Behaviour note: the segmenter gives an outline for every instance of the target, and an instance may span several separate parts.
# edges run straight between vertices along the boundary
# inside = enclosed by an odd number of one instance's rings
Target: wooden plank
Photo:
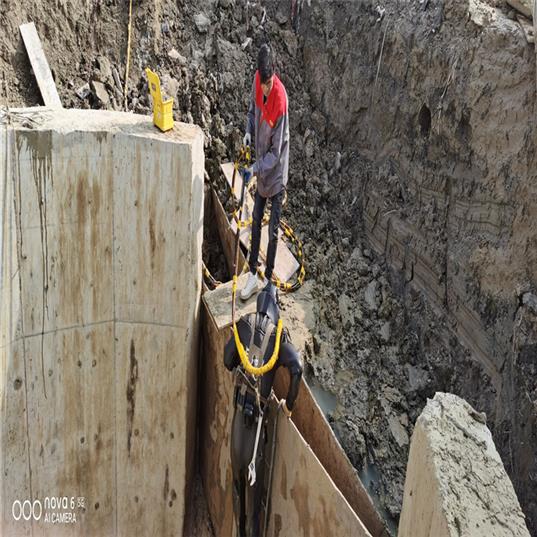
[[[233,274],[235,242],[235,238],[226,214],[216,192],[211,187],[211,193],[212,211],[217,226],[221,244],[226,258],[229,274]],[[245,257],[241,249],[239,249],[239,273],[246,261]]]
[[[286,283],[295,274],[300,265],[285,243],[282,238],[282,233],[280,228],[274,270],[274,275]],[[262,226],[260,249],[260,258],[264,263],[266,260],[266,253],[268,245],[268,225]],[[245,206],[242,219],[247,220],[253,213],[254,202],[250,194],[246,191],[245,196]],[[221,168],[228,183],[231,187],[232,183],[233,169],[233,163],[223,163]],[[240,241],[248,249],[250,242],[250,227],[241,230]],[[234,193],[237,200],[240,200],[240,196],[242,185],[242,179],[238,173],[235,178]],[[234,232],[236,229],[236,224],[232,222],[231,227]]]
[[[40,90],[45,106],[56,108],[62,108],[61,102],[40,40],[33,22],[19,26],[19,28]]]
[[[287,419],[280,413],[277,429],[277,443],[274,464],[270,515],[267,535],[318,536],[337,536],[372,537],[370,533],[333,482],[326,470],[319,461],[292,421]]]
[[[231,296],[232,281],[220,285],[215,289],[203,294],[203,300],[208,308],[209,312],[218,329],[223,329],[231,325],[231,316],[232,294]],[[236,300],[236,321],[242,316],[256,311],[256,301],[257,295],[254,295],[246,301],[242,301],[238,296]],[[238,290],[245,284],[247,278],[247,274],[243,274],[238,279]]]
[[[293,414],[293,421],[303,438],[308,444],[337,487],[369,531],[373,537],[389,537],[389,533],[377,511],[371,498],[362,483],[355,469],[344,451],[327,421],[322,411],[316,402],[306,382],[302,379]],[[274,390],[277,397],[281,399],[285,398],[288,390],[289,379],[287,371],[279,370],[275,377]]]
[[[232,331],[228,329],[219,330],[208,313],[208,309],[206,305],[202,310],[203,351],[200,363],[200,379],[204,379],[199,384],[200,395],[199,400],[199,465],[207,506],[216,537],[233,537],[235,530],[232,491],[232,474],[230,458],[230,437],[233,409],[232,401],[234,381],[233,376],[225,368],[223,361],[223,348]]]

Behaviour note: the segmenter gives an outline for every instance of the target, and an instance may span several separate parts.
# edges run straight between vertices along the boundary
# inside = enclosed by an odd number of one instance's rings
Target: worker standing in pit
[[[224,348],[224,362],[227,369],[236,371],[236,378],[234,396],[234,412],[231,437],[231,455],[233,479],[233,499],[235,518],[239,537],[261,537],[261,512],[265,492],[264,456],[266,437],[266,420],[269,407],[266,403],[270,396],[276,371],[279,366],[285,366],[291,375],[287,396],[281,407],[289,419],[298,393],[303,368],[299,354],[290,341],[288,333],[284,328],[281,338],[278,357],[274,367],[260,378],[257,391],[254,377],[247,373],[242,366],[235,338],[231,337]],[[236,325],[242,346],[248,350],[248,360],[254,365],[267,363],[272,356],[276,345],[276,327],[279,317],[275,286],[269,282],[257,297],[256,313],[243,316]]]
[[[249,262],[250,274],[240,294],[241,300],[246,300],[258,290],[257,267],[261,233],[261,224],[267,199],[271,200],[271,208],[269,226],[269,239],[266,260],[265,279],[271,280],[275,260],[282,204],[288,179],[289,153],[289,129],[287,93],[283,84],[274,71],[273,51],[267,43],[260,47],[247,118],[244,145],[250,145],[253,139],[255,144],[256,162],[243,172],[244,181],[248,182],[252,175],[257,175],[257,189],[255,194]]]

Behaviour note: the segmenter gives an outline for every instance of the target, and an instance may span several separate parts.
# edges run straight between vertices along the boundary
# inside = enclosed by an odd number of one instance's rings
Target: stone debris
[[[79,87],[75,92],[78,97],[83,100],[84,100],[90,95],[91,91],[89,83],[85,83],[85,84]]]
[[[194,17],[194,22],[197,29],[199,33],[206,33],[211,23],[210,19],[203,13],[199,12],[201,13],[197,13]]]
[[[390,321],[385,321],[387,322],[383,323],[379,331],[379,334],[382,341],[386,343],[389,342],[391,336],[391,332]]]
[[[353,302],[346,294],[341,294],[338,301],[340,314],[342,320],[342,324],[345,326],[354,324]]]
[[[173,60],[177,60],[181,65],[186,65],[187,61],[186,57],[182,55],[174,48],[173,48],[168,51],[168,57]]]
[[[104,107],[108,105],[110,101],[110,97],[103,83],[95,80],[91,82],[91,86],[94,95],[99,103]]]
[[[398,417],[393,415],[388,418],[388,422],[391,433],[398,445],[401,447],[408,445],[409,441],[408,433]]]
[[[109,60],[104,56],[98,56],[97,61],[98,68],[94,74],[94,79],[100,82],[105,83],[110,83],[113,81],[112,66]]]
[[[509,5],[518,11],[526,17],[531,20],[532,18],[533,0],[506,0]]]
[[[278,10],[276,14],[276,21],[278,24],[282,26],[286,24],[288,20],[288,15],[282,11],[280,10]]]
[[[536,314],[537,314],[537,296],[532,293],[528,292],[523,295],[522,300],[523,304],[527,306]]]
[[[367,286],[364,291],[364,299],[367,306],[369,310],[374,311],[378,310],[379,305],[378,304],[377,294],[378,284],[378,280],[372,280]]]

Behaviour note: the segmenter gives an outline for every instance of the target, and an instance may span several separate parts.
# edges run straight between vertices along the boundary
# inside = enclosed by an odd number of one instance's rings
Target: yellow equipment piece
[[[173,128],[174,124],[173,115],[173,100],[171,97],[163,102],[159,76],[148,67],[145,71],[148,79],[150,92],[153,100],[153,122],[161,131],[165,132]]]
[[[275,346],[271,358],[263,366],[257,367],[252,365],[249,360],[248,355],[242,344],[234,318],[232,314],[232,326],[235,342],[242,365],[247,372],[255,376],[262,376],[273,368],[278,358],[283,327],[282,318],[279,319],[277,325]],[[237,275],[234,273],[232,288],[232,300],[234,305],[237,285]]]

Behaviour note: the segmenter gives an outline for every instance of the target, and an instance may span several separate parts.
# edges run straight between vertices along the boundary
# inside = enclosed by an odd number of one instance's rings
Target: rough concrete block
[[[461,536],[484,537],[529,537],[519,502],[496,449],[490,432],[485,423],[485,416],[475,411],[467,402],[452,394],[438,393],[428,403],[417,421],[412,438],[406,477],[402,512],[399,527],[399,537],[452,537]]]

